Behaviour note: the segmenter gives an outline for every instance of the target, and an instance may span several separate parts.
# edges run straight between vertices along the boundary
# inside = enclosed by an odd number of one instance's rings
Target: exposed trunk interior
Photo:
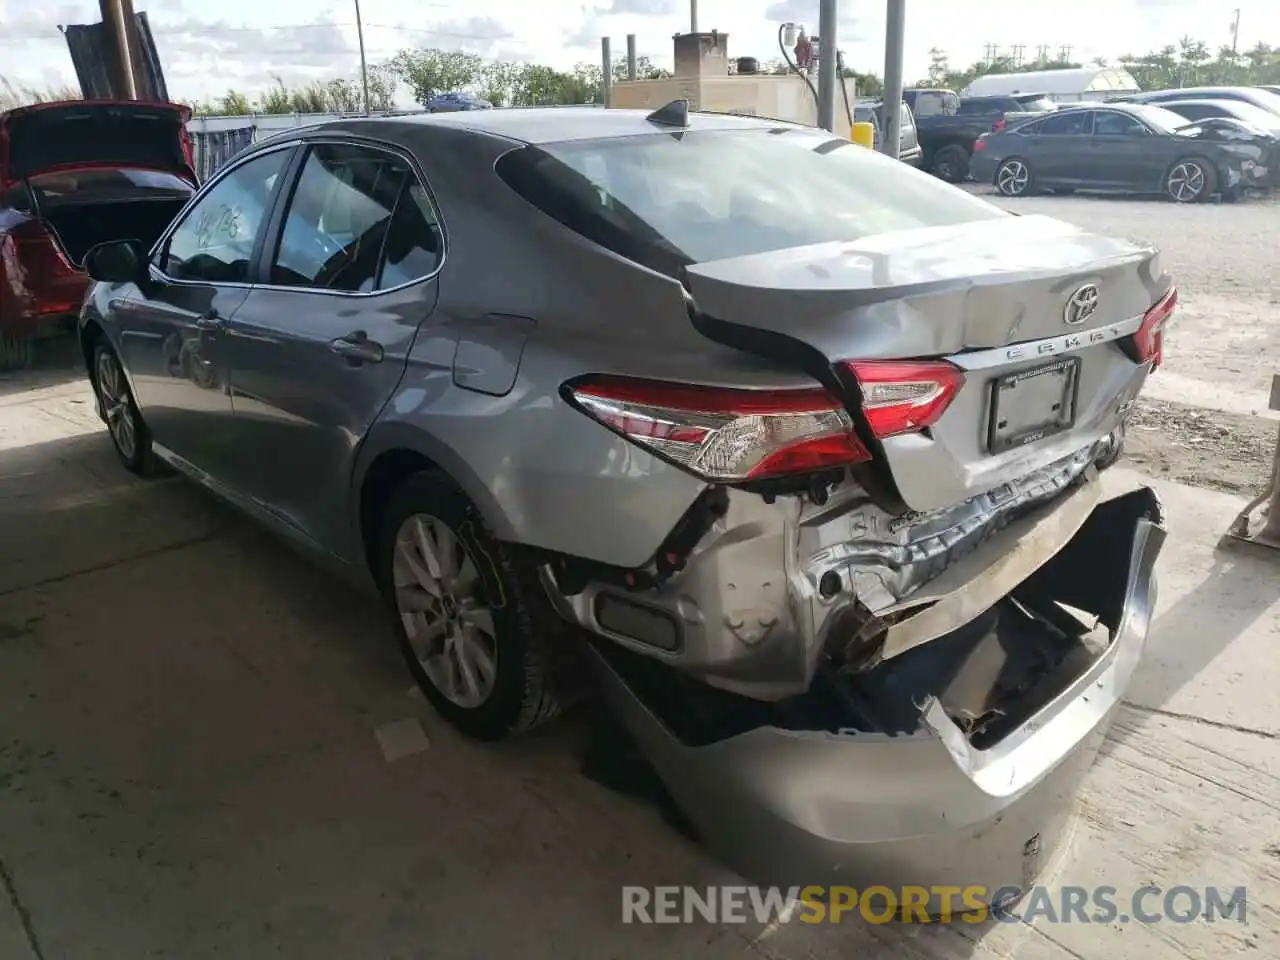
[[[765,726],[800,731],[855,731],[906,735],[919,729],[925,704],[934,697],[976,749],[990,748],[1029,719],[1087,671],[1110,645],[1123,616],[1132,546],[1140,519],[1159,519],[1159,505],[1152,492],[1144,488],[1100,504],[1069,544],[993,608],[954,632],[862,672],[844,669],[834,657],[823,662],[809,692],[775,704],[757,701],[709,687],[701,681],[607,641],[598,641],[598,650],[675,738],[690,746],[703,746]]]
[[[186,202],[186,198],[165,197],[159,198],[112,200],[68,200],[52,206],[41,206],[41,220],[70,262],[80,268],[87,250],[104,241],[129,239],[141,241],[147,249],[154,243]]]

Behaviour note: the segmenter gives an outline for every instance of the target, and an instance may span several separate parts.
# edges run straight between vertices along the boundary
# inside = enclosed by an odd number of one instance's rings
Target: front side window
[[[289,150],[276,150],[239,165],[218,180],[189,211],[157,256],[155,263],[162,272],[173,279],[219,283],[248,283],[251,259],[256,239],[266,220],[275,184],[289,156]]]
[[[878,234],[1001,218],[1010,215],[991,204],[888,157],[818,130],[783,128],[657,134],[519,148],[505,155],[497,164],[498,175],[524,199],[573,230],[616,253],[675,276],[684,265],[832,241],[856,241]]]
[[[410,172],[407,162],[398,156],[355,145],[339,144],[318,144],[312,147],[288,206],[278,247],[270,273],[271,284],[352,292],[375,291],[383,245],[399,199]]]

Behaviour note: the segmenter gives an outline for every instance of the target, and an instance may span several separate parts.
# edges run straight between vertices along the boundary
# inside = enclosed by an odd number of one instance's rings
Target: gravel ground
[[[970,186],[1008,210],[1052,216],[1100,233],[1154,241],[1160,248],[1166,269],[1172,273],[1180,291],[1180,311],[1166,339],[1165,364],[1149,381],[1127,445],[1127,458],[1148,471],[1196,485],[1251,495],[1267,484],[1277,439],[1276,422],[1255,415],[1266,412],[1273,373],[1280,373],[1280,270],[1275,269],[1280,248],[1280,198],[1256,198],[1233,204],[1181,205],[1154,200],[1088,196],[1040,196],[1013,200],[997,197],[989,187]]]

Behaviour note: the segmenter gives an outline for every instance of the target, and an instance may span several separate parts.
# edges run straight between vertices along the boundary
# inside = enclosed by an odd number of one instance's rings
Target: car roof
[[[1207,96],[1197,96],[1164,101],[1163,102],[1166,106],[1169,104],[1221,106],[1236,108],[1240,106],[1243,101],[1229,100]],[[1244,102],[1246,106],[1250,104]]]
[[[748,116],[689,111],[687,128],[673,128],[647,122],[652,111],[579,106],[575,107],[510,108],[468,112],[404,115],[395,117],[359,119],[365,123],[404,127],[445,127],[489,134],[528,144],[539,144],[594,139],[604,139],[675,131],[681,129],[688,131],[775,129],[781,126],[810,129],[799,124]],[[335,120],[308,127],[308,132],[343,125],[349,121]]]

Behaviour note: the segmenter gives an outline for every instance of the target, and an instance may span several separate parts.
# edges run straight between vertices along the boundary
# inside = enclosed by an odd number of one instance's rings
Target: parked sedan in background
[[[28,364],[34,339],[41,329],[75,317],[88,282],[81,265],[87,249],[104,240],[131,237],[150,245],[194,192],[196,181],[185,125],[191,114],[188,107],[165,103],[70,101],[37,104],[0,113],[0,369]]]
[[[1184,118],[1160,107],[1125,103],[1109,103],[1097,106],[1062,109],[1039,120],[1028,121],[999,133],[985,135],[976,145],[973,167],[975,179],[991,183],[1005,196],[1018,197],[1040,190],[1063,192],[1086,189],[1166,195],[1176,202],[1203,202],[1218,194],[1233,194],[1243,187],[1264,185],[1268,175],[1269,149],[1262,143],[1212,138],[1187,125]]]
[[[1197,99],[1189,98],[1184,100],[1165,101],[1160,104],[1162,108],[1178,114],[1189,121],[1198,121],[1222,118],[1229,118],[1241,121],[1272,134],[1280,135],[1280,113],[1273,113],[1248,101],[1238,100]]]
[[[1123,102],[1158,105],[1168,102],[1191,99],[1226,100],[1247,102],[1274,114],[1280,115],[1280,94],[1258,87],[1209,87],[1205,86],[1173,89],[1127,95],[1123,98]]]
[[[689,113],[677,103],[659,110],[499,110],[332,122],[259,142],[217,174],[154,245],[123,241],[95,247],[81,330],[86,363],[110,435],[125,467],[145,472],[157,456],[381,593],[409,669],[438,712],[468,734],[492,739],[536,724],[555,711],[561,665],[580,656],[595,666],[610,701],[708,844],[759,882],[1021,887],[1070,824],[1072,798],[1142,655],[1163,531],[1159,502],[1148,488],[1106,492],[1096,475],[1119,457],[1127,414],[1161,356],[1176,293],[1151,244],[1098,236],[1047,217],[1019,216],[828,132],[757,118]],[[190,364],[173,364],[171,342],[188,350]]]
[[[440,93],[433,96],[427,101],[426,108],[429,112],[454,112],[493,109],[493,104],[489,101],[467,92],[466,91]]]

